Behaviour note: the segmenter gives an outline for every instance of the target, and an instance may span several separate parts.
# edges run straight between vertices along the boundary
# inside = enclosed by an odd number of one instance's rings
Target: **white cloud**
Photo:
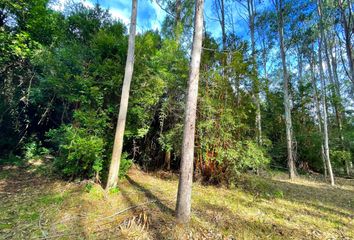
[[[80,0],[79,3],[80,1],[83,5],[84,6],[88,8],[93,8],[94,6],[94,4],[88,0]]]
[[[87,0],[54,0],[49,3],[50,8],[56,11],[63,11],[66,5],[70,3],[82,3],[83,5],[84,6],[88,8],[93,8],[94,6],[94,5],[91,1]]]
[[[109,9],[110,14],[111,12],[112,17],[120,20],[126,25],[128,25],[130,22],[130,15],[129,15],[130,13],[126,11],[116,8],[113,8]]]
[[[157,4],[155,0],[149,1],[143,0],[147,2],[142,2],[137,6],[139,6],[138,13],[138,20],[137,31],[142,32],[148,26],[154,30],[160,30],[164,19],[166,15],[165,11]],[[130,24],[131,4],[126,2],[128,0],[117,0],[114,5],[112,1],[101,6],[108,9],[113,18],[122,21],[122,23],[128,26]],[[63,11],[66,5],[73,2],[78,3],[82,3],[85,7],[94,8],[94,0],[51,0],[50,7],[54,10],[59,11]],[[144,18],[143,11],[150,8],[150,11],[154,11],[156,17],[151,17],[151,14],[149,18],[150,19]],[[139,16],[139,10],[143,10],[142,11]],[[116,7],[118,2],[120,7]]]
[[[67,4],[68,0],[59,0],[55,1],[51,1],[49,4],[50,8],[56,11],[62,11],[64,10],[64,6]]]

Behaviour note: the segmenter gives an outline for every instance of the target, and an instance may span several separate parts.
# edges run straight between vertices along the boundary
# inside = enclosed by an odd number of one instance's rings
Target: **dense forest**
[[[257,179],[273,172],[286,172],[289,184],[294,183],[307,176],[317,176],[325,186],[340,195],[336,181],[352,181],[354,174],[354,2],[350,0],[265,0],[208,0],[208,5],[202,0],[141,0],[157,4],[166,15],[158,30],[137,30],[140,0],[129,0],[131,17],[129,25],[111,15],[110,10],[99,5],[100,1],[89,5],[82,1],[70,1],[60,10],[54,8],[56,1],[40,0],[1,0],[0,5],[0,170],[6,173],[5,166],[18,166],[23,176],[35,158],[42,161],[41,173],[64,182],[91,182],[85,187],[101,186],[107,194],[118,194],[131,179],[128,173],[131,169],[134,174],[163,173],[179,178],[177,196],[175,200],[177,222],[184,224],[190,221],[191,215],[192,182],[232,189],[250,175]],[[245,184],[244,188],[254,194],[252,186]],[[353,199],[348,206],[353,218]],[[214,236],[210,238],[196,237],[192,239],[219,239]],[[274,194],[283,196],[284,192],[276,190]],[[285,233],[284,239],[290,239],[291,233]],[[208,10],[214,14],[210,17],[204,13]]]

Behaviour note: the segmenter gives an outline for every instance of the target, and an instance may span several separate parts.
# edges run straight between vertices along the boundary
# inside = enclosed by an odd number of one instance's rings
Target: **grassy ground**
[[[235,187],[228,189],[224,187],[207,186],[197,183],[193,185],[192,219],[191,224],[186,229],[174,222],[173,212],[177,187],[177,177],[166,173],[149,174],[133,169],[127,178],[121,182],[119,192],[105,194],[101,187],[87,182],[69,182],[46,177],[43,170],[39,173],[31,168],[23,168],[3,166],[0,172],[0,239],[354,239],[354,180],[337,179],[338,187],[332,187],[315,177],[303,177],[293,182],[288,181],[285,173],[273,173],[269,176],[258,177],[254,176],[244,176]]]

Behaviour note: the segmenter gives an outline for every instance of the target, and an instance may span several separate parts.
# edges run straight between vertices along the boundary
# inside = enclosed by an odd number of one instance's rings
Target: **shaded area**
[[[155,200],[156,205],[162,212],[166,212],[171,215],[174,215],[174,210],[167,206],[157,197],[148,189],[143,187],[143,186],[128,176],[126,177],[129,183],[138,190],[144,193],[147,198],[150,199]]]
[[[192,239],[226,239],[233,237],[240,239],[350,239],[354,238],[353,205],[353,185],[347,184],[340,188],[333,188],[320,182],[308,181],[303,179],[293,182],[287,180],[252,176],[239,184],[239,188],[229,189],[223,187],[205,186],[195,183],[193,187],[192,218],[190,226],[181,229],[175,222],[173,208],[176,194],[177,180],[164,180],[137,170],[133,168],[126,180],[120,181],[119,192],[108,194],[98,185],[93,185],[92,189],[88,190],[89,181],[75,182],[66,182],[37,174],[29,169],[8,167],[0,172],[0,239],[19,239],[41,237],[55,237],[59,239],[85,239],[89,238],[102,239],[116,238],[125,239],[127,233],[131,234],[149,236],[142,239]],[[130,209],[120,214],[113,215],[125,209]]]

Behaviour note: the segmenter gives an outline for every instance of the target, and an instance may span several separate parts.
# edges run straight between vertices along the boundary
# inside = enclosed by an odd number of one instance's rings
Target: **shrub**
[[[85,128],[75,127],[71,125],[63,125],[58,129],[50,130],[47,135],[58,149],[58,155],[54,163],[55,168],[65,177],[78,177],[83,178],[95,176],[98,181],[99,175],[102,169],[104,154],[104,143],[103,139],[93,134],[88,133]]]
[[[37,142],[33,141],[31,141],[26,144],[25,143],[24,150],[24,155],[26,160],[28,160],[32,159],[36,157],[38,152],[38,146]]]
[[[128,153],[124,152],[123,153],[121,157],[120,167],[119,174],[119,178],[124,178],[127,174],[133,163],[134,162],[130,159],[128,159]]]
[[[224,162],[223,162],[226,167],[227,178],[229,182],[233,181],[238,177],[240,173],[248,169],[256,170],[257,169],[266,167],[270,163],[270,159],[266,155],[263,148],[256,143],[252,141],[245,141],[241,142],[236,142],[235,147],[224,151]]]
[[[333,169],[340,169],[344,167],[346,163],[352,161],[351,157],[351,152],[342,150],[331,150],[330,153],[330,157],[333,165]]]

